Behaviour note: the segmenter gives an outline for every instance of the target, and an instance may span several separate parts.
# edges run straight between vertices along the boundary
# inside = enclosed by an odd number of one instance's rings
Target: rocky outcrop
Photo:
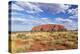
[[[57,31],[66,30],[63,25],[53,24],[46,24],[42,25],[36,26],[32,28],[32,31]]]

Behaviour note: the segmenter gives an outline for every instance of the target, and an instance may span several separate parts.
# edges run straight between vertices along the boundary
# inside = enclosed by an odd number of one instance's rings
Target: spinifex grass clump
[[[45,51],[56,50],[60,50],[73,49],[77,49],[78,47],[78,40],[77,31],[75,32],[74,30],[73,32],[69,31],[58,31],[54,32],[27,32],[23,33],[25,32],[21,33],[12,33],[11,37],[12,35],[12,42],[11,40],[12,44],[12,50],[11,48],[12,52],[26,52],[39,51]]]

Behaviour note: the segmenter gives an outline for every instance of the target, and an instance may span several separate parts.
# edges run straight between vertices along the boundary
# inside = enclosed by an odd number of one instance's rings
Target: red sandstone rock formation
[[[51,24],[46,24],[42,25],[36,26],[32,28],[32,31],[57,31],[66,30],[63,25]]]

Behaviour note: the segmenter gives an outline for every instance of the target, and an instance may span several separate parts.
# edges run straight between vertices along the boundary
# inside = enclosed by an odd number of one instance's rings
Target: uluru
[[[62,25],[58,24],[42,24],[44,25],[34,26],[32,29],[32,31],[35,31],[33,32],[38,31],[62,31],[67,29]]]

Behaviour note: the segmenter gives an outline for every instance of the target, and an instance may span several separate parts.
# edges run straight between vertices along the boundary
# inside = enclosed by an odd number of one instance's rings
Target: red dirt
[[[59,50],[66,49],[66,47],[62,45],[57,44],[59,45],[52,44],[54,45],[45,44],[41,44],[41,41],[35,41],[34,43],[29,50],[26,51],[42,51],[55,50]],[[22,46],[26,44],[28,44],[28,42],[17,40],[16,42],[16,46]]]

